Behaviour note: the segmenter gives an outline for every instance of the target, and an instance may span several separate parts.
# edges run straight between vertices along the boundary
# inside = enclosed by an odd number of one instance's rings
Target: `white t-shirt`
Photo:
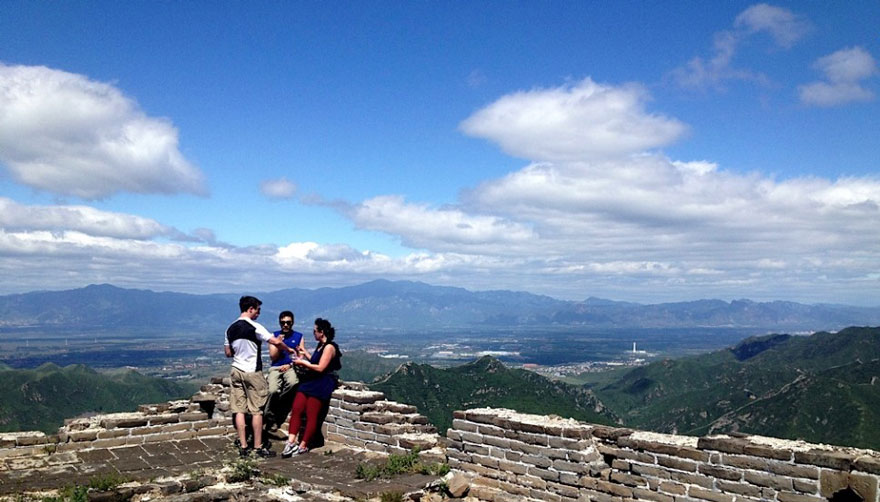
[[[232,366],[244,372],[262,371],[261,350],[261,343],[274,337],[265,327],[246,316],[242,316],[227,328],[225,345],[230,346],[233,352],[233,359]]]

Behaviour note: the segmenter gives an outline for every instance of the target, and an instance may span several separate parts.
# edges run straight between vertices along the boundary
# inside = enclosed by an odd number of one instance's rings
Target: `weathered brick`
[[[128,440],[124,437],[117,437],[119,438],[106,439],[102,439],[96,440],[91,443],[91,447],[96,448],[109,448],[126,445]]]
[[[712,488],[714,483],[714,478],[711,478],[698,474],[686,472],[673,471],[669,471],[670,479],[684,483],[692,484],[700,486],[704,488]]]
[[[559,477],[559,473],[556,471],[552,471],[548,469],[543,469],[538,467],[534,467],[530,466],[528,469],[528,474],[531,475],[536,476],[548,481],[558,481]]]
[[[509,449],[511,446],[511,440],[506,438],[487,435],[483,437],[485,445],[493,446],[501,448]]]
[[[167,415],[154,415],[149,417],[149,425],[161,425],[179,422],[180,419],[178,414],[171,414]],[[207,419],[207,413],[204,413],[204,419]]]
[[[595,484],[595,489],[604,492],[614,495],[626,498],[631,498],[633,494],[632,488],[621,485],[613,482],[601,480],[597,480]]]
[[[614,459],[611,464],[611,468],[626,472],[630,471],[631,467],[630,462],[618,459]]]
[[[880,457],[876,456],[860,456],[855,459],[854,464],[855,469],[873,474],[880,474]]]
[[[722,464],[743,469],[766,470],[768,462],[765,458],[757,458],[750,456],[727,454],[721,454],[721,461]]]
[[[618,440],[618,446],[628,447],[633,449],[665,454],[676,457],[685,458],[702,462],[709,462],[709,453],[704,451],[688,447],[644,440],[638,440],[631,437],[623,437]]]
[[[469,443],[464,443],[464,451],[470,453],[482,455],[489,455],[489,448],[485,446]]]
[[[740,454],[744,452],[747,442],[743,439],[739,438],[717,437],[702,437],[698,439],[697,448],[703,450],[714,450],[729,453],[736,453]]]
[[[560,483],[548,482],[546,489],[550,491],[563,497],[573,498],[576,499],[579,494],[579,488]]]
[[[832,469],[846,471],[850,470],[855,459],[854,455],[848,453],[837,451],[811,450],[809,451],[799,451],[794,453],[794,459],[796,463],[815,465]]]
[[[550,448],[559,449],[576,449],[579,443],[579,440],[559,437],[555,436],[549,436],[548,440]]]
[[[597,448],[600,454],[604,456],[608,456],[652,464],[656,462],[656,456],[647,453],[611,447],[604,445],[599,445]]]
[[[646,465],[637,463],[634,463],[630,466],[633,473],[649,476],[653,476],[658,478],[667,479],[669,478],[669,472],[663,469],[653,466]]]
[[[827,499],[822,498],[813,496],[797,494],[788,492],[779,492],[777,495],[777,500],[780,502],[827,502]]]
[[[73,442],[92,441],[97,439],[98,429],[89,429],[81,431],[73,431],[68,434],[68,440]]]
[[[646,489],[642,488],[633,488],[633,494],[635,498],[645,500],[649,500],[655,502],[674,502],[674,498],[672,496],[666,495]]]
[[[543,468],[548,468],[552,465],[552,461],[548,458],[544,456],[534,455],[523,455],[521,459],[522,462],[528,464],[538,467]]]
[[[634,432],[632,429],[624,428],[619,428],[604,426],[597,426],[592,429],[592,436],[608,440],[615,441],[622,437],[630,435]]]
[[[777,460],[790,461],[793,457],[793,452],[790,450],[775,448],[763,445],[758,445],[749,443],[744,446],[743,453],[756,456]]]
[[[687,486],[685,485],[669,481],[662,481],[659,485],[659,490],[668,493],[676,495],[685,495],[687,492]]]
[[[791,478],[766,473],[756,472],[744,472],[744,480],[755,485],[772,488],[776,490],[793,490],[792,482]]]
[[[473,454],[471,457],[471,462],[476,464],[495,469],[498,469],[499,465],[498,464],[499,460],[485,455]]]
[[[507,472],[510,472],[518,475],[527,474],[528,466],[525,464],[517,462],[513,462],[508,460],[498,460],[498,464],[497,467]]]
[[[560,471],[564,471],[582,474],[588,472],[588,466],[582,464],[571,462],[566,461],[561,459],[557,459],[552,461],[552,467],[556,470]]]
[[[619,483],[627,486],[634,487],[647,487],[648,485],[647,480],[639,476],[618,472],[611,472],[611,481]]]
[[[516,477],[516,483],[528,487],[532,489],[542,490],[546,488],[547,481],[537,476],[530,474],[526,474],[524,475],[520,475]]]
[[[766,469],[775,474],[794,477],[812,479],[819,479],[819,468],[808,465],[798,465],[789,463],[772,461],[768,461]]]
[[[704,500],[708,500],[714,502],[733,502],[735,497],[732,495],[721,493],[717,491],[704,489],[704,488],[693,486],[688,489],[688,496]]]
[[[699,466],[699,472],[702,474],[719,479],[736,481],[741,480],[743,476],[742,471],[727,468],[719,466],[715,466],[707,464],[703,464]]]
[[[818,493],[818,484],[814,482],[800,479],[793,479],[793,488],[797,491],[803,493],[810,494],[814,494]]]
[[[733,493],[739,495],[743,495],[751,497],[760,498],[761,496],[761,488],[745,483],[737,483],[721,480],[716,481],[716,487],[724,492]]]
[[[693,472],[697,472],[697,463],[692,461],[664,455],[657,455],[657,463],[663,466],[684,471]]]

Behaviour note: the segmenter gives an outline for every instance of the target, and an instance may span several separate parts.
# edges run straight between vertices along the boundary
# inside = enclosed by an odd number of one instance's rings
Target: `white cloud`
[[[289,199],[293,197],[297,190],[297,186],[285,178],[284,177],[277,179],[261,181],[260,187],[261,193],[265,196],[272,199]]]
[[[812,66],[824,74],[825,79],[800,86],[798,90],[801,101],[806,104],[817,106],[834,106],[854,102],[872,101],[876,95],[862,85],[862,81],[878,74],[877,63],[868,51],[861,47],[853,47],[840,50],[818,59]]]
[[[159,223],[154,220],[127,214],[102,211],[91,207],[78,205],[46,206],[31,206],[23,205],[4,197],[0,197],[0,228],[8,230],[46,230],[51,232],[78,231],[94,236],[136,239],[149,239],[162,236],[175,237],[180,234],[177,230]]]
[[[519,245],[535,237],[530,228],[498,217],[469,215],[457,209],[449,208],[435,209],[423,204],[408,204],[400,196],[383,196],[367,200],[349,209],[349,215],[359,228],[379,231],[401,237],[405,245],[417,248],[430,248],[437,251],[450,250],[458,251],[472,247],[479,247],[489,243],[497,247],[496,251],[502,253],[511,246]]]
[[[707,59],[698,56],[691,59],[688,63],[672,71],[669,76],[681,86],[688,88],[722,88],[725,81],[732,80],[752,81],[765,85],[770,81],[765,75],[745,68],[737,68],[733,66],[733,61],[740,45],[747,39],[761,33],[769,33],[777,46],[788,49],[805,36],[811,28],[810,23],[804,18],[788,10],[766,4],[756,4],[743,11],[735,18],[732,30],[725,30],[715,33],[713,40],[713,55]]]
[[[810,24],[803,18],[794,14],[789,10],[765,4],[757,4],[748,8],[737,16],[734,22],[734,27],[750,34],[762,32],[766,32],[770,34],[779,47],[790,48],[810,31]]]
[[[148,117],[136,103],[112,85],[91,80],[84,76],[40,66],[10,66],[0,63],[0,160],[17,182],[52,193],[91,199],[104,198],[123,191],[141,193],[190,193],[202,195],[206,193],[202,172],[185,159],[178,148],[178,132],[168,119]]]
[[[460,124],[460,128],[466,134],[495,141],[507,153],[532,160],[565,161],[619,156],[667,145],[684,134],[687,126],[676,120],[660,115],[645,113],[644,106],[649,96],[639,85],[614,86],[598,84],[587,78],[580,82],[555,88],[516,92],[505,96],[476,112]]]

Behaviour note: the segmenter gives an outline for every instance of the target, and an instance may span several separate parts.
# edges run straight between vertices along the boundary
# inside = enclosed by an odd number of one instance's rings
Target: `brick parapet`
[[[447,453],[451,467],[474,478],[475,496],[492,502],[513,500],[622,502],[633,500],[664,502],[704,501],[725,502],[764,500],[783,502],[820,502],[848,488],[868,502],[879,502],[880,456],[878,452],[751,436],[736,437],[723,435],[696,437],[662,434],[588,424],[566,419],[516,413],[510,410],[485,408],[455,412],[452,426],[447,432]]]

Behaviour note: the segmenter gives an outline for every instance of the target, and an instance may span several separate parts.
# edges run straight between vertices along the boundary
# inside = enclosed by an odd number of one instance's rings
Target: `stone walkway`
[[[284,459],[279,456],[266,459],[255,459],[250,463],[261,472],[245,485],[229,485],[226,481],[229,468],[239,459],[230,438],[213,437],[139,445],[135,446],[72,452],[55,453],[49,456],[51,460],[39,466],[0,470],[0,496],[13,496],[27,492],[33,493],[75,485],[88,485],[90,481],[105,478],[124,479],[130,481],[121,488],[105,494],[90,492],[90,500],[127,500],[142,494],[144,500],[209,501],[249,498],[246,494],[262,499],[297,500],[319,500],[340,499],[363,500],[388,492],[410,493],[421,490],[438,478],[419,474],[397,476],[391,479],[361,480],[354,475],[360,462],[383,463],[385,456],[338,444],[330,443],[307,454]],[[273,450],[280,453],[284,441],[274,441]],[[272,486],[266,479],[281,480],[282,486]]]

